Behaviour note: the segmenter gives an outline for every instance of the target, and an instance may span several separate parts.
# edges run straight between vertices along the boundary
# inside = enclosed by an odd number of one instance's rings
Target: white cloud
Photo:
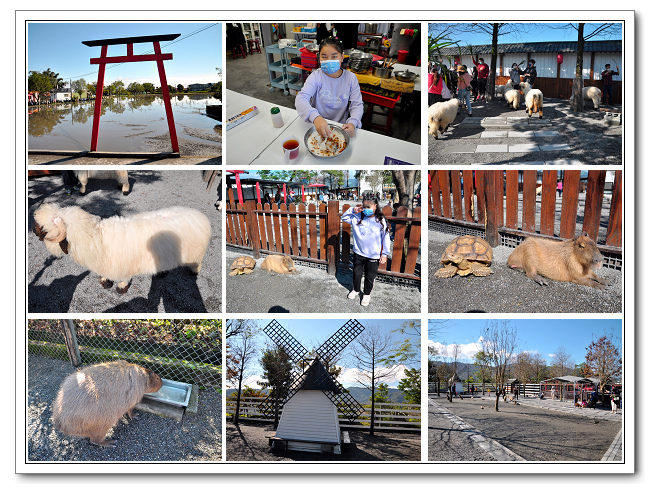
[[[258,385],[257,382],[262,380],[262,376],[258,375],[253,375],[243,380],[242,387],[242,389],[243,389],[247,386],[254,389],[261,389],[261,386]],[[236,386],[233,386],[229,383],[227,383],[227,389],[236,389]]]
[[[349,368],[343,367],[340,375],[337,380],[346,387],[355,386],[362,386],[358,381],[367,382],[363,377],[363,375],[358,368]],[[383,381],[390,387],[396,387],[401,379],[406,378],[405,370],[408,368],[403,365],[399,365],[395,374],[389,380]],[[385,367],[379,367],[376,370],[377,375],[383,373],[388,369]]]
[[[478,341],[470,343],[458,344],[460,351],[459,360],[473,360],[475,355],[481,350],[480,338]],[[437,356],[441,357],[450,356],[452,355],[454,344],[449,344],[428,340],[428,347],[436,349]]]

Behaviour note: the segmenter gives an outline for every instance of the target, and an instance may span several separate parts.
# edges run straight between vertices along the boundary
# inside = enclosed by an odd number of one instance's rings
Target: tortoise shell
[[[448,264],[455,261],[452,260],[459,256],[470,261],[474,261],[483,263],[488,266],[492,263],[493,253],[492,247],[482,238],[469,235],[455,238],[446,248],[442,256],[441,263]]]
[[[254,269],[256,265],[255,259],[250,256],[240,256],[234,260],[231,266],[231,270],[235,270]]]

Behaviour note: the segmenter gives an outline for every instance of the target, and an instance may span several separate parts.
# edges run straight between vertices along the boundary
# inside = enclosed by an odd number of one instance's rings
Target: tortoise
[[[240,256],[234,260],[231,266],[231,270],[228,276],[235,276],[239,274],[248,274],[252,272],[256,265],[255,259],[250,256]]]
[[[436,277],[443,278],[448,278],[457,274],[461,276],[466,276],[470,274],[477,276],[487,276],[492,274],[492,270],[488,267],[492,262],[493,254],[492,248],[483,238],[467,235],[454,239],[446,248],[442,256],[441,262],[445,266],[439,269],[435,274]]]

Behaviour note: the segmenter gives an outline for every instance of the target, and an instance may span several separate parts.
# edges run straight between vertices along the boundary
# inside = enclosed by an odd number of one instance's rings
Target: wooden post
[[[506,170],[506,227],[510,229],[518,229],[518,170]]]
[[[245,201],[244,205],[245,215],[245,220],[248,233],[248,237],[250,241],[253,252],[253,257],[257,260],[260,256],[260,239],[258,227],[257,218],[254,207],[254,201]]]
[[[606,171],[602,170],[589,170],[585,200],[583,227],[583,232],[585,232],[595,241],[597,241],[602,211],[602,206],[606,175]]]
[[[560,237],[565,239],[574,238],[576,229],[576,223],[580,182],[580,170],[566,170],[564,173],[561,220],[560,225]]]
[[[497,201],[502,201],[502,192],[496,190],[498,182],[498,174],[503,172],[500,170],[491,170],[484,173],[485,181],[486,215],[485,234],[486,241],[493,247],[500,245],[500,237],[498,228],[499,226]]]
[[[66,320],[62,319],[60,322],[62,332],[65,340],[66,346],[71,363],[73,367],[77,368],[82,364],[78,344],[76,338],[76,329],[72,319]]]
[[[622,189],[623,185],[622,178],[622,171],[619,170],[615,172],[610,209],[610,213],[607,232],[606,245],[621,247],[622,243]]]
[[[327,273],[335,276],[337,267],[339,254],[340,225],[339,212],[339,201],[329,201],[327,205],[327,219],[326,223],[327,235]]]
[[[540,233],[544,235],[554,236],[555,216],[557,181],[557,170],[543,170],[542,187],[541,218],[540,221]]]
[[[474,196],[473,191],[474,186],[473,179],[473,170],[462,170],[463,183],[464,213],[464,220],[470,222],[474,222],[474,209],[473,200]]]
[[[461,178],[459,169],[450,171],[452,192],[453,204],[453,215],[454,219],[462,220],[463,218],[462,212],[461,185]]]
[[[529,233],[535,233],[536,186],[536,170],[525,170],[523,174],[523,193],[522,216],[522,231]]]

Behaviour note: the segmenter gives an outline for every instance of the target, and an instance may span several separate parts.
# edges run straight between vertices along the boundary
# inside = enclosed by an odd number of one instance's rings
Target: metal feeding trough
[[[179,407],[185,407],[188,405],[192,388],[191,384],[184,383],[165,379],[162,379],[163,386],[156,393],[146,393],[145,396],[157,401],[173,405]]]

